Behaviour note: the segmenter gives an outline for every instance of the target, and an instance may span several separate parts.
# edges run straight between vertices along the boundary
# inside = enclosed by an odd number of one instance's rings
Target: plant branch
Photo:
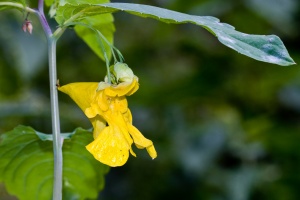
[[[33,9],[28,7],[23,7],[25,6],[19,3],[9,2],[0,2],[0,6],[9,6],[22,9],[27,12],[38,14],[38,13],[37,11]]]
[[[44,14],[44,0],[39,0],[38,3],[38,11],[37,13],[43,28],[47,38],[49,39],[49,38],[52,34],[51,28],[50,27],[48,23]]]

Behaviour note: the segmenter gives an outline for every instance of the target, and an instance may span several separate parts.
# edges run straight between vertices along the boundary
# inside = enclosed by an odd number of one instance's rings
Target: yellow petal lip
[[[99,135],[95,140],[86,146],[86,148],[95,158],[96,159],[101,162],[112,167],[122,166],[123,165],[127,162],[129,155],[129,149],[130,149],[129,145],[126,141],[126,140],[119,136],[121,136],[118,132],[116,133],[114,128],[112,127],[106,127]],[[117,133],[117,138],[116,136]]]

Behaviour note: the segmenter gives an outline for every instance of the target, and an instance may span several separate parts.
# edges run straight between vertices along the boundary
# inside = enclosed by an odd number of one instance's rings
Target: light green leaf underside
[[[221,43],[230,48],[235,50],[240,53],[257,60],[266,62],[285,66],[295,64],[293,60],[289,55],[285,47],[280,38],[274,35],[251,35],[236,31],[233,26],[224,23],[220,23],[218,18],[207,16],[200,16],[190,15],[169,10],[152,6],[138,4],[122,3],[109,3],[105,4],[87,4],[73,5],[67,4],[58,8],[56,19],[61,25],[65,22],[79,21],[88,16],[97,15],[107,13],[111,13],[119,11],[124,11],[137,16],[153,18],[166,23],[173,23],[177,24],[186,23],[191,23],[202,26],[216,36]]]
[[[0,138],[0,182],[4,182],[7,189],[10,193],[16,196],[21,200],[48,200],[52,199],[53,167],[52,141],[42,141],[37,135],[35,130],[29,127],[19,126],[12,131],[2,134]],[[64,140],[63,151],[64,162],[63,165],[63,199],[96,199],[99,191],[104,187],[104,174],[108,172],[108,167],[96,161],[93,157],[84,147],[93,140],[91,132],[81,129],[76,129],[74,134],[71,139]]]

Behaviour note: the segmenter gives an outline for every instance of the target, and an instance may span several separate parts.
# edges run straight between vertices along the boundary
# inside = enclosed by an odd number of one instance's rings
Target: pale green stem
[[[60,36],[63,33],[64,29],[59,29],[53,34],[46,20],[41,4],[39,4],[39,11],[38,15],[43,28],[47,38],[48,48],[49,75],[50,89],[51,112],[52,126],[53,143],[54,165],[54,170],[53,191],[53,195],[52,200],[62,200],[62,187],[63,167],[62,144],[62,138],[60,132],[59,106],[58,100],[57,83],[56,50],[56,44],[57,40]],[[40,0],[39,2],[44,1]]]
[[[23,7],[25,6],[19,3],[11,2],[0,2],[0,6],[9,6],[17,8],[24,9],[24,11],[34,13],[38,14],[37,13],[37,11],[28,7]]]
[[[53,200],[62,200],[62,169],[63,165],[62,148],[62,139],[60,133],[60,124],[59,113],[58,96],[56,82],[57,82],[56,61],[56,38],[50,37],[48,40],[48,45],[49,67],[50,88],[51,110],[52,123],[53,141],[54,164],[54,171],[53,194]]]
[[[59,107],[58,104],[58,97],[56,85],[57,78],[56,65],[56,44],[57,40],[61,35],[65,29],[60,28],[53,34],[45,17],[43,8],[44,4],[44,0],[39,0],[38,7],[37,11],[28,7],[24,7],[22,4],[9,2],[0,2],[0,6],[10,6],[18,8],[24,9],[24,11],[33,13],[37,15],[40,21],[44,31],[47,38],[48,48],[49,68],[50,90],[51,111],[52,127],[53,142],[54,164],[54,170],[53,193],[53,200],[62,200],[62,166],[63,162],[62,151],[62,139],[60,133]]]
[[[45,17],[43,8],[44,4],[44,0],[39,0],[38,9],[38,15],[46,36],[47,37],[48,49],[49,74],[50,88],[51,113],[52,125],[53,144],[54,164],[54,170],[53,191],[53,195],[52,200],[62,200],[63,163],[62,148],[62,138],[60,132],[59,106],[58,100],[57,83],[57,78],[56,55],[56,44],[57,40],[65,29],[59,29],[53,34]]]
[[[54,170],[53,193],[53,200],[62,200],[62,167],[63,163],[62,150],[62,138],[60,132],[60,124],[59,113],[58,96],[56,82],[57,82],[56,61],[56,43],[58,39],[62,34],[65,30],[65,28],[58,28],[53,35],[44,13],[43,9],[44,5],[44,0],[39,0],[38,4],[38,8],[37,10],[26,7],[20,3],[8,2],[0,2],[0,6],[9,6],[17,8],[22,9],[26,12],[33,13],[37,15],[40,21],[44,31],[47,38],[48,47],[49,69],[50,89],[51,111],[53,143],[54,163]]]

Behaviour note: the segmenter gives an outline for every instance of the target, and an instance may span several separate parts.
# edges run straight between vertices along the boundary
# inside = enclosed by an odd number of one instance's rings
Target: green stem
[[[53,193],[53,200],[62,200],[62,168],[63,164],[62,149],[62,138],[60,132],[60,124],[59,113],[58,96],[56,82],[57,82],[56,61],[56,43],[58,39],[63,33],[65,30],[65,28],[58,28],[53,34],[44,14],[44,0],[38,0],[38,9],[36,10],[25,6],[19,3],[9,2],[0,2],[0,6],[8,6],[23,9],[24,11],[33,13],[37,15],[40,21],[44,31],[47,38],[48,48],[49,68],[50,90],[51,110],[53,142],[54,164],[54,170]]]
[[[50,88],[51,110],[52,123],[53,141],[54,164],[54,171],[53,194],[53,200],[62,200],[62,169],[63,165],[62,148],[62,139],[60,133],[60,124],[59,113],[58,96],[56,82],[57,82],[56,61],[56,43],[57,39],[53,37],[49,37],[48,42],[49,67]]]
[[[9,6],[17,8],[22,9],[27,12],[36,13],[37,13],[37,11],[28,7],[23,7],[25,6],[19,3],[9,2],[0,2],[0,6]]]
[[[62,138],[60,132],[59,106],[58,99],[58,95],[56,83],[57,83],[56,52],[56,43],[58,39],[65,30],[60,28],[53,34],[44,14],[44,0],[39,0],[38,6],[38,10],[37,14],[39,18],[44,31],[47,38],[48,48],[49,70],[50,91],[51,111],[52,127],[53,143],[54,165],[54,170],[53,191],[53,195],[52,200],[62,200],[62,185],[63,167],[62,144]]]

